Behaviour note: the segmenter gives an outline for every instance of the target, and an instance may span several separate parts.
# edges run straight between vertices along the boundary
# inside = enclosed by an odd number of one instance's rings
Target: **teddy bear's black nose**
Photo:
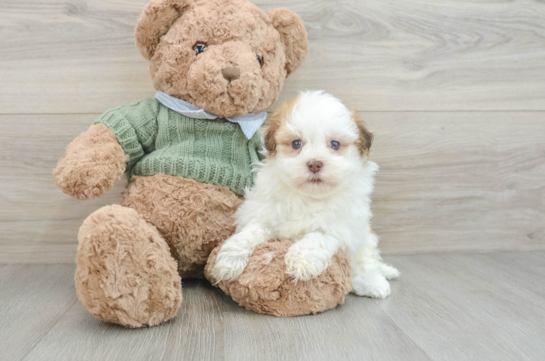
[[[222,73],[224,78],[229,81],[232,81],[238,79],[240,76],[240,69],[237,67],[232,66],[222,69]]]

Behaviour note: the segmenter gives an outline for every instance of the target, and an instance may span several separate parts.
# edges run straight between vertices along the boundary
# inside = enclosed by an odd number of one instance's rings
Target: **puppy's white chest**
[[[281,205],[278,210],[277,216],[273,223],[272,227],[276,232],[278,237],[282,239],[287,239],[296,240],[311,232],[324,232],[328,227],[327,218],[331,219],[331,214],[327,210],[324,205],[301,205],[297,206]]]

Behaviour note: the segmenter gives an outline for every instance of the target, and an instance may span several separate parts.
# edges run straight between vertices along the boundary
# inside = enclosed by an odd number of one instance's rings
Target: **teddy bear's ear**
[[[136,44],[140,52],[149,61],[152,57],[159,42],[160,37],[166,33],[172,24],[182,13],[188,5],[190,0],[151,0],[146,6],[139,18],[135,33]]]
[[[275,9],[269,12],[268,13],[273,25],[280,34],[281,38],[286,50],[286,63],[285,67],[287,71],[288,76],[300,66],[306,57],[308,50],[307,34],[302,19],[296,14],[285,8],[281,8],[279,9]]]

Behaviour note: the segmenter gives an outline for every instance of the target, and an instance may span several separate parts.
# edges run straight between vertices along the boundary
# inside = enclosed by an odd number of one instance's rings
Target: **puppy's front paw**
[[[389,283],[384,276],[380,274],[374,275],[361,275],[357,276],[352,279],[353,287],[351,292],[356,294],[360,296],[364,296],[374,298],[381,299],[385,298],[389,296],[391,292],[390,284]]]
[[[230,246],[226,243],[219,252],[217,257],[215,266],[213,267],[212,274],[214,278],[218,281],[224,280],[229,281],[236,280],[243,272],[248,262],[251,252]]]
[[[217,261],[213,269],[212,273],[215,279],[218,281],[224,280],[229,281],[236,280],[243,272],[248,262],[248,257],[241,255],[222,255],[219,252],[218,256]]]
[[[318,276],[327,269],[331,261],[331,259],[325,254],[321,254],[319,249],[312,249],[300,247],[298,244],[294,244],[289,249],[285,257],[286,268],[286,273],[295,279],[295,281],[301,280],[302,281],[307,281]]]

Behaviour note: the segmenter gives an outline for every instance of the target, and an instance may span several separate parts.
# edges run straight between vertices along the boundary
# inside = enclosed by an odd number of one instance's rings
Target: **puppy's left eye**
[[[338,141],[332,140],[330,143],[330,147],[335,150],[338,150],[340,147],[340,143]]]
[[[302,145],[302,141],[300,140],[294,140],[292,143],[292,148],[295,149],[300,149]]]
[[[264,58],[261,56],[260,55],[256,55],[256,58],[262,68],[264,62]]]

